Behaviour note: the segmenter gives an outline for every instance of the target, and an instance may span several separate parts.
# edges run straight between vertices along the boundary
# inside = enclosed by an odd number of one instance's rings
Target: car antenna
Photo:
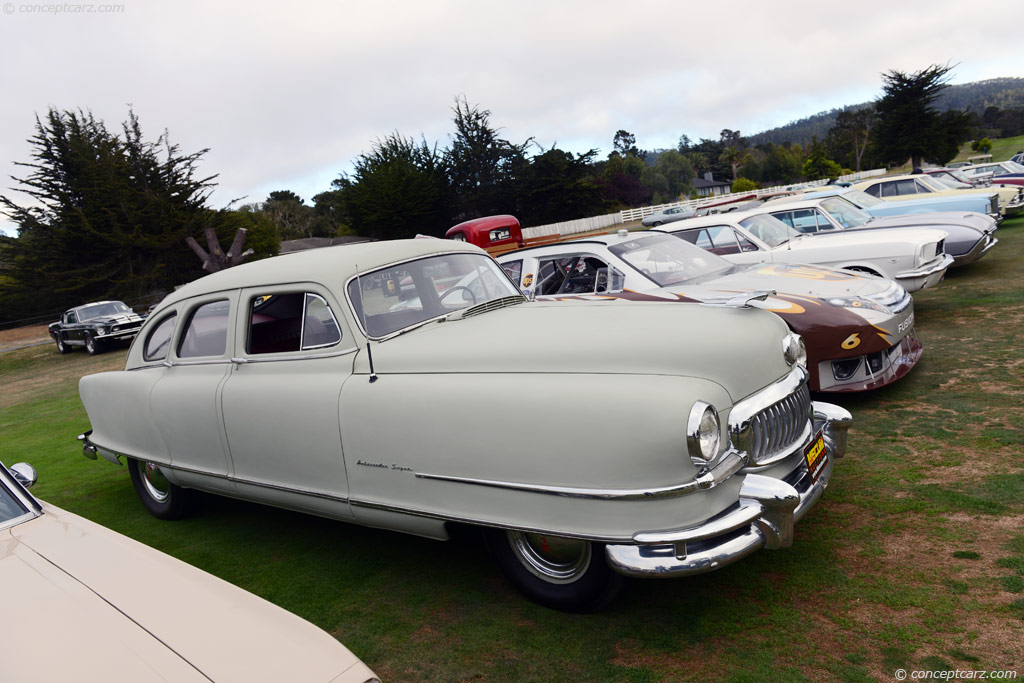
[[[359,290],[360,311],[364,330],[367,334],[366,343],[367,355],[370,373],[369,382],[374,383],[378,378],[374,370],[371,347],[366,320],[365,304],[363,300],[364,292],[361,285],[361,273],[357,263],[356,265],[357,277],[357,286]]]

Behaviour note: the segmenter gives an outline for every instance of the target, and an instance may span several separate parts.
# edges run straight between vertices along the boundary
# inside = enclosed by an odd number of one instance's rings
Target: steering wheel
[[[450,294],[458,290],[463,290],[469,293],[472,298],[472,305],[477,304],[477,298],[474,292],[469,287],[458,285],[456,285],[442,292],[438,297],[441,302]]]

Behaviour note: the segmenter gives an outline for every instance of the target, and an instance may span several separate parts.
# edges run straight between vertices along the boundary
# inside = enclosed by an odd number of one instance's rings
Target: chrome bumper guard
[[[898,273],[895,277],[896,281],[906,279],[926,277],[947,269],[954,261],[953,257],[947,253],[944,253],[941,258],[919,269]]]
[[[612,570],[627,576],[665,578],[708,572],[728,565],[762,548],[775,549],[789,547],[793,541],[793,527],[819,499],[828,485],[835,459],[843,457],[846,451],[847,431],[852,423],[852,417],[848,411],[831,403],[813,402],[813,435],[822,430],[829,458],[827,466],[814,483],[803,460],[783,479],[756,474],[746,474],[740,489],[738,502],[728,510],[698,526],[681,529],[636,533],[633,538],[635,545],[606,545],[606,557]]]
[[[122,465],[116,454],[91,442],[89,438],[92,433],[92,429],[82,434],[78,435],[77,439],[82,443],[82,450],[83,456],[96,461],[98,455],[118,465]]]

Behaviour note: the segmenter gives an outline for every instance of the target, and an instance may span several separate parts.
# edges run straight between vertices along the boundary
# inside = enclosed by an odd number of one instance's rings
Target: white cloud
[[[163,2],[123,1],[121,14],[27,13],[0,14],[0,89],[5,95],[0,114],[0,174],[19,174],[12,162],[28,161],[34,118],[49,107],[90,109],[112,127],[124,119],[130,102],[152,138],[166,128],[186,152],[209,147],[202,171],[220,174],[215,206],[242,195],[259,202],[272,189],[292,189],[309,200],[377,139],[394,131],[446,144],[456,94],[492,112],[492,121],[513,142],[533,137],[546,148],[553,143],[579,153],[595,146],[607,153],[616,129],[627,128],[644,148],[673,146],[681,135],[716,138],[723,127],[750,134],[828,109],[877,97],[881,73],[891,68],[913,71],[935,63],[957,63],[954,83],[1024,73],[1024,54],[1013,18],[1019,14],[1019,0],[991,0],[980,22],[959,1],[827,3],[820,2],[699,4],[639,1],[530,0],[503,4],[464,0],[357,2]]]

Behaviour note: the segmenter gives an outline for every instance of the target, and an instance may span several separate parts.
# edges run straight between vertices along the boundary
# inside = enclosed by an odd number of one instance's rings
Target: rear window
[[[226,300],[221,300],[203,304],[196,308],[191,315],[184,334],[180,340],[177,354],[179,358],[218,356],[225,354],[230,303]]]
[[[173,314],[160,321],[157,325],[148,335],[145,342],[143,357],[145,361],[157,361],[166,359],[177,316]]]

